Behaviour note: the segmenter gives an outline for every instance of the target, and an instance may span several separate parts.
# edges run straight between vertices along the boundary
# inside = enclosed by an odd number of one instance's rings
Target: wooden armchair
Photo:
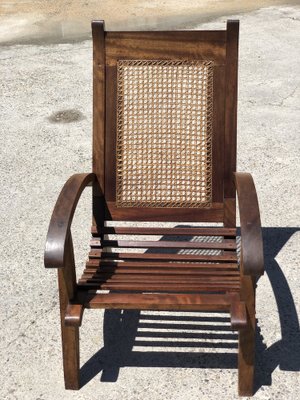
[[[45,267],[58,269],[65,384],[67,389],[79,389],[79,332],[84,308],[106,308],[152,310],[189,310],[226,311],[230,314],[232,329],[239,332],[238,366],[240,395],[253,395],[255,325],[255,289],[257,277],[264,272],[261,227],[256,191],[250,174],[236,172],[236,125],[237,103],[238,21],[228,21],[226,30],[213,31],[123,32],[105,32],[103,22],[95,20],[92,24],[94,57],[93,72],[93,173],[73,175],[64,186],[55,206],[50,224],[45,251]],[[82,191],[90,184],[93,189],[93,216],[91,249],[86,267],[80,279],[76,279],[71,231],[72,218]],[[241,256],[238,262],[236,238],[236,190],[238,199],[241,225]],[[184,223],[184,227],[161,227],[164,221]],[[137,221],[152,221],[152,227],[140,226]],[[117,221],[136,221],[130,227]],[[207,223],[195,226],[186,227],[188,222]],[[129,239],[119,239],[117,235],[131,235]],[[152,240],[140,240],[141,235],[148,235]],[[174,236],[183,235],[184,240],[174,240]],[[114,234],[117,239],[111,240],[109,234]],[[197,241],[190,240],[195,236],[199,237]],[[159,241],[156,235],[165,237]]]

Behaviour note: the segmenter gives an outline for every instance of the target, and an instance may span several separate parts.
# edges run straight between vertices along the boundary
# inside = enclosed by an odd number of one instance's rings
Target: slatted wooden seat
[[[105,32],[103,21],[92,23],[94,48],[94,106],[93,173],[73,175],[66,183],[57,201],[50,224],[45,251],[45,267],[58,268],[65,382],[66,389],[79,389],[79,329],[85,308],[108,308],[149,310],[226,311],[230,314],[231,328],[239,331],[239,347],[238,362],[240,395],[253,395],[255,325],[255,288],[257,277],[264,272],[260,220],[256,193],[253,181],[249,174],[236,173],[236,126],[238,21],[229,21],[225,31],[123,32]],[[76,278],[71,230],[72,218],[82,191],[90,184],[93,188],[93,219],[91,245],[86,266],[81,277]],[[241,227],[241,256],[237,253],[236,204],[236,190],[238,195]],[[147,220],[151,225],[140,224]]]
[[[231,238],[236,234],[236,229],[220,228],[173,228],[169,229],[159,228],[127,228],[121,227],[113,228],[103,228],[103,234],[131,235],[161,235],[164,239],[156,240],[138,240],[138,236],[136,240],[101,240],[95,226],[92,231],[94,235],[91,241],[91,250],[85,270],[79,282],[79,289],[118,290],[128,291],[133,290],[139,290],[143,292],[159,291],[164,292],[178,292],[178,284],[182,292],[213,292],[240,291],[240,274],[237,261],[236,248],[236,240]],[[184,254],[185,250],[191,250],[195,252],[205,250],[213,250],[216,254]],[[126,250],[145,248],[143,253],[126,252]],[[116,252],[108,252],[112,247],[116,248]],[[178,248],[183,254],[177,254]],[[197,241],[189,241],[195,237]],[[226,250],[227,254],[219,254]],[[222,239],[229,236],[231,239]]]

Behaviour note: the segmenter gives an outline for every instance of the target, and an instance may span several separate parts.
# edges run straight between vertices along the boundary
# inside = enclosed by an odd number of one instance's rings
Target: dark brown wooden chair
[[[253,395],[255,328],[255,289],[257,277],[264,272],[261,227],[256,191],[250,174],[236,172],[237,67],[239,21],[228,21],[225,31],[105,32],[103,22],[95,20],[92,24],[94,57],[93,70],[93,173],[73,175],[64,186],[55,206],[48,233],[45,254],[45,267],[58,269],[65,384],[67,389],[79,389],[79,329],[84,308],[102,308],[152,310],[187,310],[224,311],[230,313],[232,329],[239,332],[238,366],[240,395]],[[93,189],[93,217],[91,249],[86,267],[80,279],[76,279],[71,231],[72,218],[83,189],[90,184]],[[241,256],[238,262],[236,238],[236,191],[238,196],[241,230]],[[177,222],[177,228],[161,227],[164,221]],[[159,235],[163,239],[144,240],[140,235]],[[136,221],[151,221],[154,225],[146,227]],[[124,226],[117,221],[135,221],[135,224]],[[119,239],[117,235],[131,235],[129,239]],[[185,238],[174,241],[174,235]],[[110,234],[116,235],[112,241]]]

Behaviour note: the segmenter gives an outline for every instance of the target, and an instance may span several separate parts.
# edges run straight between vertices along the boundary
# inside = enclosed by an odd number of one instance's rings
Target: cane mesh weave
[[[119,60],[117,67],[118,71],[117,86],[117,177],[116,203],[117,207],[210,207],[212,199],[212,136],[213,82],[213,63],[209,61],[189,61]]]

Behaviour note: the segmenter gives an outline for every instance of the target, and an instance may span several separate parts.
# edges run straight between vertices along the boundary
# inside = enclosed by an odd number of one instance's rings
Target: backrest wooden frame
[[[235,226],[235,189],[233,181],[233,174],[236,170],[237,89],[238,41],[239,21],[227,21],[227,30],[213,31],[118,32],[105,32],[103,21],[92,21],[93,44],[93,170],[97,175],[101,188],[94,187],[93,198],[94,219],[134,220],[224,222],[224,225],[230,227]],[[115,153],[116,141],[117,59],[151,59],[170,60],[174,59],[195,60],[208,59],[214,62],[214,101],[212,161],[213,174],[212,179],[213,195],[211,208],[117,208],[115,204],[116,184],[116,157]],[[105,215],[99,215],[100,201],[105,205]],[[102,193],[105,199],[104,204]]]

